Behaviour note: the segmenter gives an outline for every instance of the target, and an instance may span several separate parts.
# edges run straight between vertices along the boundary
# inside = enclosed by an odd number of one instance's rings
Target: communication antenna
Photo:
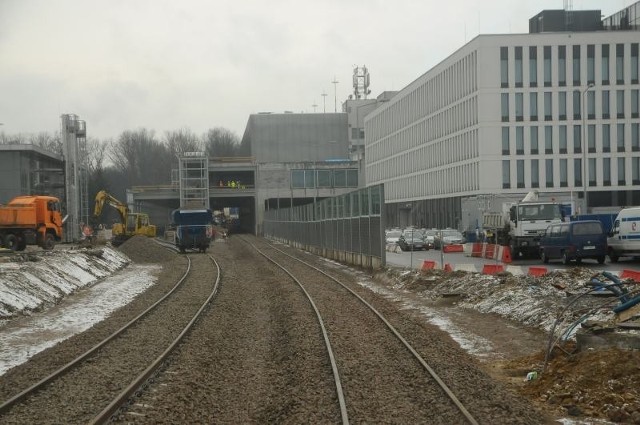
[[[355,66],[353,72],[353,81],[354,95],[355,99],[367,98],[367,95],[371,93],[369,89],[370,79],[368,71],[366,66],[360,67]]]
[[[333,85],[334,83],[334,112],[338,113],[337,112],[337,83],[338,85],[339,81],[337,81],[336,77],[334,74],[334,79],[332,82]]]
[[[326,98],[327,94],[328,93],[324,92],[320,95],[323,96],[323,112],[326,113]]]

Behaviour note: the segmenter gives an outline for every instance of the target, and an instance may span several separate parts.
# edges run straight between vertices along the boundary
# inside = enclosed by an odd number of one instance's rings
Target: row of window
[[[528,161],[522,160],[502,160],[502,185],[504,189],[513,187],[522,188],[541,188],[540,164],[544,162],[544,185],[548,188],[564,188],[569,187],[569,175],[573,176],[572,181],[573,187],[583,187],[583,171],[582,166],[583,162],[581,158],[568,159],[563,158],[559,159],[547,159],[543,160],[533,159]],[[614,185],[623,186],[630,184],[635,186],[640,184],[640,157],[626,158],[628,157],[608,158],[591,158],[587,159],[587,172],[588,186],[593,187],[598,186],[599,177],[601,186],[610,186]],[[512,186],[512,168],[515,164],[516,185]],[[627,166],[630,162],[631,166],[631,176],[627,175]],[[529,176],[529,180],[525,182],[525,175]],[[616,170],[612,169],[612,164],[616,165]],[[554,169],[557,162],[559,169]],[[555,172],[560,173],[556,178]],[[613,175],[616,180],[611,180]],[[524,169],[528,164],[528,170]]]
[[[385,183],[385,201],[396,201],[418,197],[423,197],[449,195],[453,193],[461,193],[479,190],[479,162],[455,165],[445,168],[434,170],[424,170],[419,174],[407,175],[397,174],[395,179]]]
[[[513,97],[514,106],[513,111],[516,122],[524,121],[526,116],[529,121],[536,121],[567,120],[567,116],[575,119],[581,119],[583,104],[586,100],[586,118],[595,120],[597,115],[603,119],[612,119],[610,99],[611,95],[609,90],[601,90],[599,95],[601,101],[596,106],[596,90],[575,90],[571,92],[561,91],[556,93],[552,92],[528,92],[528,112],[525,108],[524,93],[516,93],[512,94],[506,93],[501,93],[501,122],[511,122],[510,98]],[[615,114],[612,118],[625,118],[625,90],[615,90]],[[640,90],[634,88],[630,91],[630,118],[638,118],[640,114]],[[539,99],[542,93],[542,108],[539,108]],[[570,94],[571,102],[566,101]],[[555,116],[553,110],[558,111]]]
[[[301,170],[291,170],[291,189],[316,188],[335,188],[358,187],[358,169],[303,169]]]
[[[371,136],[373,140],[379,139],[421,118],[432,114],[446,106],[462,99],[477,90],[477,52],[473,51],[460,59],[444,70],[428,79],[424,80],[408,94],[389,106],[384,113],[375,115],[371,119],[371,128],[367,127],[367,137]]]
[[[414,150],[402,150],[397,156],[388,157],[383,160],[373,163],[369,161],[366,170],[368,178],[372,181],[382,181],[391,179],[397,176],[423,172],[426,169],[441,167],[449,164],[463,161],[478,157],[478,130],[474,129],[431,144],[425,144]]]
[[[388,158],[396,153],[409,150],[472,126],[478,122],[477,98],[474,96],[447,109],[420,121],[416,121],[411,125],[397,132],[391,134],[367,146],[367,158],[369,162],[374,162]]]
[[[605,124],[598,125],[590,124],[584,128],[580,125],[568,126],[564,125],[554,126],[549,125],[542,127],[532,126],[528,128],[528,138],[525,137],[525,126],[519,126],[514,129],[507,127],[502,127],[502,155],[511,155],[514,151],[516,155],[523,155],[527,152],[533,155],[542,154],[555,154],[582,153],[583,145],[583,137],[586,137],[588,153],[601,152],[605,153],[614,151],[623,152],[630,150],[634,152],[640,151],[640,123],[634,123],[630,124],[620,123],[615,125]],[[569,142],[572,138],[571,151],[569,153]],[[514,140],[515,149],[513,149],[511,140]],[[612,147],[612,139],[615,141],[615,147]],[[631,142],[627,147],[627,140]],[[615,133],[612,138],[612,129]]]
[[[629,77],[631,84],[637,84],[639,75],[638,60],[639,43],[619,43],[614,45],[604,44],[600,45],[590,44],[586,45],[554,46],[552,51],[552,46],[542,46],[542,65],[543,83],[546,88],[552,86],[552,69],[556,70],[556,81],[558,86],[567,86],[567,65],[569,65],[571,82],[575,86],[584,85],[585,77],[581,59],[586,53],[586,83],[596,83],[596,74],[599,70],[598,81],[599,85],[609,85],[611,76],[611,64],[613,64],[616,84],[625,84],[625,57],[629,64]],[[539,83],[538,78],[538,60],[540,47],[536,46],[523,47],[517,46],[512,48],[506,47],[500,47],[501,87],[510,87],[510,81],[509,58],[511,53],[513,70],[513,86],[518,87],[523,87],[524,81],[524,59],[528,58],[529,87],[537,87]],[[600,62],[600,66],[596,67],[596,58]]]

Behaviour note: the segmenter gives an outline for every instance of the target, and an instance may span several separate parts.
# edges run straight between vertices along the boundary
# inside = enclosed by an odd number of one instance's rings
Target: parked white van
[[[611,262],[616,263],[620,257],[631,256],[640,256],[640,207],[624,208],[619,212],[615,220],[611,231],[607,240],[608,248],[608,255]]]

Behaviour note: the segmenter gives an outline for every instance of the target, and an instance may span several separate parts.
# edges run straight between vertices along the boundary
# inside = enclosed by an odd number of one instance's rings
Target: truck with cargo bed
[[[17,196],[6,205],[0,207],[0,242],[3,247],[16,251],[23,251],[27,245],[37,245],[46,250],[54,249],[55,243],[62,240],[63,228],[63,222],[60,202],[58,198],[50,196]]]

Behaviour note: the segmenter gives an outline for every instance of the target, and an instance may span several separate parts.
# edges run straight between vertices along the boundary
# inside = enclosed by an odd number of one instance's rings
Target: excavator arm
[[[117,199],[104,190],[97,193],[95,200],[94,218],[97,218],[101,215],[104,205],[107,204],[111,206],[117,210],[120,217],[120,220],[123,226],[126,226],[129,210],[128,206]]]

